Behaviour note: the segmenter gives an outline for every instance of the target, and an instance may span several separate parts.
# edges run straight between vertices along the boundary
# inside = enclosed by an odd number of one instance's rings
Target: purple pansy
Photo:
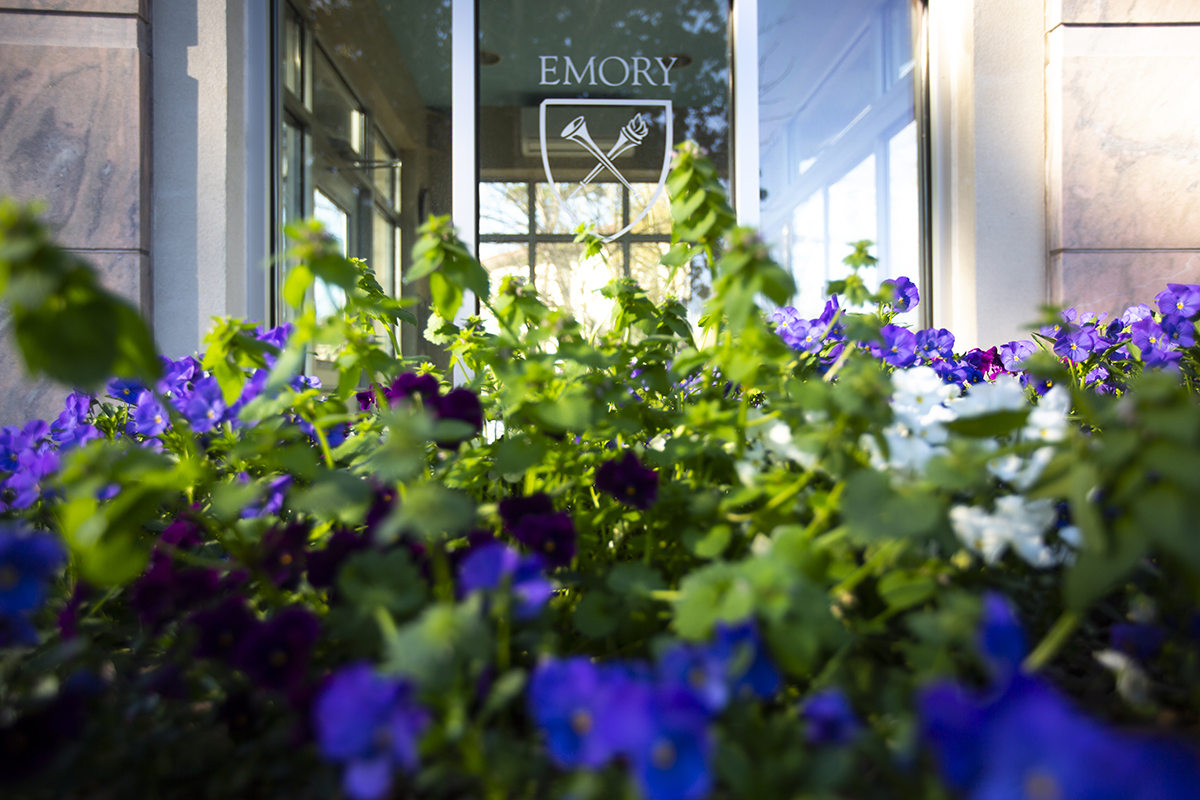
[[[1021,369],[1022,362],[1034,353],[1036,349],[1034,342],[1027,340],[1014,340],[1000,346],[998,353],[1002,366],[1006,371],[1015,373]]]
[[[392,407],[402,400],[410,400],[414,397],[418,397],[424,404],[428,405],[439,397],[440,389],[438,381],[433,375],[427,374],[406,373],[397,377],[390,386],[384,389],[384,395]]]
[[[836,688],[822,691],[812,695],[806,699],[801,708],[801,713],[806,723],[806,735],[810,744],[819,746],[826,745],[842,745],[850,743],[863,728],[844,692]]]
[[[565,512],[544,514],[525,514],[511,531],[514,538],[542,556],[550,567],[564,567],[569,565],[575,555],[577,534],[572,520],[569,514]]]
[[[3,485],[11,493],[10,506],[20,509],[28,508],[41,498],[46,487],[46,478],[57,472],[60,464],[58,454],[52,450],[41,452],[31,449],[18,453],[16,469]]]
[[[323,549],[309,552],[307,556],[307,575],[309,583],[315,588],[328,589],[333,587],[342,564],[353,554],[367,549],[370,545],[369,538],[346,529],[339,529],[332,534]]]
[[[193,391],[181,410],[196,432],[203,433],[211,430],[224,420],[227,408],[221,389],[215,378],[209,376],[195,382]]]
[[[322,689],[313,706],[313,721],[318,747],[325,758],[345,765],[342,789],[354,800],[379,800],[391,791],[393,771],[397,767],[412,773],[417,768],[420,739],[430,720],[430,715],[416,703],[414,687],[405,681],[379,675],[368,663],[358,663],[341,668]]]
[[[917,337],[909,330],[900,326],[889,324],[880,329],[880,341],[873,341],[868,345],[872,355],[895,367],[907,367],[916,362]]]
[[[1076,328],[1068,327],[1061,330],[1055,338],[1054,353],[1060,357],[1078,363],[1086,360],[1099,344],[1095,330],[1090,327]]]
[[[150,391],[144,391],[138,396],[132,418],[133,426],[136,433],[146,436],[157,436],[165,431],[169,425],[169,416],[164,407]]]
[[[41,606],[45,599],[49,580],[66,562],[66,553],[58,539],[51,535],[31,532],[23,527],[5,523],[0,529],[0,615],[18,614],[35,610]]]
[[[881,284],[892,287],[893,299],[891,305],[896,312],[906,312],[917,306],[919,302],[919,293],[916,285],[908,278],[903,275],[893,280],[886,280]]]
[[[646,509],[653,505],[657,499],[658,487],[658,474],[656,470],[645,467],[633,452],[629,450],[621,460],[613,460],[605,462],[597,469],[595,482],[596,488],[635,508]]]
[[[1186,318],[1193,318],[1200,314],[1200,286],[1188,284],[1181,284],[1169,283],[1166,290],[1159,293],[1156,297],[1160,312],[1164,315],[1173,314],[1178,314]]]
[[[917,354],[925,362],[937,362],[947,359],[952,359],[955,339],[952,333],[945,328],[935,329],[930,328],[916,332],[916,342]]]
[[[545,561],[536,553],[522,556],[515,550],[500,542],[493,542],[472,549],[462,560],[458,568],[459,586],[464,595],[474,591],[495,589],[507,579],[511,580],[510,589],[516,601],[515,616],[520,619],[528,619],[536,616],[553,594],[553,585],[544,577]]]
[[[260,624],[247,607],[243,598],[234,596],[228,598],[215,608],[198,612],[192,615],[189,620],[200,631],[195,652],[195,657],[216,659],[231,663],[247,636]]]
[[[254,628],[245,639],[236,656],[237,665],[257,683],[266,688],[289,692],[297,690],[305,677],[312,648],[319,636],[319,622],[313,614],[302,607],[292,606],[281,611],[268,621]]]
[[[1180,314],[1170,313],[1164,314],[1159,324],[1164,336],[1170,345],[1178,347],[1192,347],[1195,343],[1195,324],[1188,318]]]

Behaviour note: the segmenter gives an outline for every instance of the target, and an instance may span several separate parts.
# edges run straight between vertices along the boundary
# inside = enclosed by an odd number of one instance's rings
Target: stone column
[[[108,287],[132,300],[149,319],[152,295],[149,276],[149,69],[147,0],[0,0],[0,195],[45,202],[46,215],[60,243],[94,263]],[[67,389],[26,377],[11,335],[9,314],[0,312],[0,424],[18,424],[35,417],[52,418],[58,414]]]
[[[1167,282],[1200,283],[1200,96],[1200,3],[1195,0],[1047,0],[1047,165],[1051,300],[1091,311],[1119,314],[1131,303],[1150,303]]]

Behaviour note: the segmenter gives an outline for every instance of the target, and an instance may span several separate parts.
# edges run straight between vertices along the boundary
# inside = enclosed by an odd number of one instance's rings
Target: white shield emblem
[[[629,232],[650,210],[663,192],[669,169],[673,145],[672,102],[668,100],[547,99],[541,102],[539,120],[540,146],[546,178],[560,206],[581,188],[597,180],[616,180],[632,191],[632,181],[621,171],[628,168],[615,163],[620,156],[638,155],[637,148],[662,147],[661,168],[655,177],[657,185],[649,200],[641,209],[632,210],[629,225],[602,239],[608,243]],[[564,199],[560,185],[552,173],[551,152],[587,159],[595,164],[584,177],[562,185],[574,186]],[[644,177],[636,177],[637,182],[647,182]],[[656,168],[659,162],[656,157],[652,162]],[[661,125],[656,121],[661,112]]]

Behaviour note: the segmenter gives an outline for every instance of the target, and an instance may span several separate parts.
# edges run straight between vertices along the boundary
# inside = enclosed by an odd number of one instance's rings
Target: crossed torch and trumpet
[[[599,162],[593,170],[584,178],[567,199],[594,180],[604,168],[610,170],[618,180],[632,191],[633,187],[614,165],[612,160],[627,150],[641,144],[648,132],[648,126],[640,114],[636,114],[621,130],[618,138],[607,154],[599,148],[589,134],[584,116],[578,116],[563,128],[561,137],[576,142],[589,151]]]

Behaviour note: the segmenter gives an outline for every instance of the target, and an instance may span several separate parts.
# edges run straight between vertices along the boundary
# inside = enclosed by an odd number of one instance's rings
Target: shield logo
[[[547,181],[561,207],[582,189],[595,182],[616,181],[635,194],[634,184],[644,185],[656,180],[656,186],[640,210],[631,208],[628,225],[602,239],[606,242],[616,240],[630,231],[647,215],[664,191],[673,147],[673,127],[672,104],[671,100],[565,99],[557,98],[542,100],[539,115],[540,149]],[[552,168],[552,158],[558,166],[558,179]]]

